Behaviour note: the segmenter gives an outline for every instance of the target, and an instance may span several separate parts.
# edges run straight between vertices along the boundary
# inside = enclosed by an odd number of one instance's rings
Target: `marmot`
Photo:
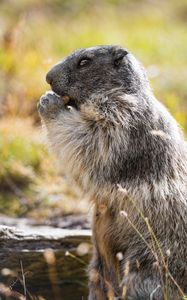
[[[185,140],[177,123],[164,106],[156,100],[152,92],[144,69],[141,65],[129,51],[118,46],[98,46],[90,48],[78,50],[53,67],[47,75],[46,80],[51,86],[52,90],[41,97],[38,108],[43,124],[46,129],[50,149],[57,155],[59,162],[79,183],[90,198],[94,206],[93,225],[93,233],[94,253],[89,269],[90,280],[89,287],[89,300],[121,299],[142,300],[182,299],[187,286],[187,271],[186,267],[187,251],[187,154]]]

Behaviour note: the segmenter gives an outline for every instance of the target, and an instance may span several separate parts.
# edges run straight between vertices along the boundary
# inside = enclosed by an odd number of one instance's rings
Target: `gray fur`
[[[134,57],[123,48],[116,46],[101,46],[76,51],[51,69],[47,75],[47,80],[51,85],[53,92],[49,92],[42,96],[38,107],[47,136],[50,149],[57,155],[60,164],[64,165],[69,173],[73,176],[90,198],[94,206],[93,225],[93,240],[95,248],[94,256],[90,266],[90,289],[89,300],[121,299],[142,300],[152,299],[156,300],[169,299],[180,299],[181,292],[177,285],[184,291],[187,285],[187,153],[184,138],[176,122],[163,105],[156,100],[152,93],[144,69]],[[71,98],[67,105],[62,98],[67,95]],[[167,267],[170,271],[166,284]],[[117,259],[118,253],[122,254],[122,259]],[[156,237],[156,242],[153,237],[152,230]]]

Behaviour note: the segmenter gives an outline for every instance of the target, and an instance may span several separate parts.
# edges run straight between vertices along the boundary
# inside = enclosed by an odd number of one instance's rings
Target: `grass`
[[[45,82],[45,74],[52,65],[76,48],[87,47],[97,44],[120,44],[129,49],[141,60],[146,67],[156,96],[163,101],[187,133],[187,73],[186,69],[187,55],[187,33],[186,29],[187,7],[186,1],[153,1],[121,0],[85,1],[76,0],[64,1],[20,0],[18,1],[2,1],[0,12],[1,19],[0,46],[0,101],[1,105],[0,116],[0,195],[1,213],[6,213],[12,215],[39,215],[46,216],[51,215],[51,206],[56,215],[58,210],[63,213],[69,213],[74,211],[75,202],[78,197],[73,188],[68,187],[66,180],[57,176],[53,161],[42,144],[42,135],[39,128],[39,120],[36,108],[36,103],[41,95],[49,88]],[[80,208],[84,210],[84,204]]]

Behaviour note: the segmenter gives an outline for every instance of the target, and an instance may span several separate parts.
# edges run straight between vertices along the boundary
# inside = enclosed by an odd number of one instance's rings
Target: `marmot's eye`
[[[79,61],[78,66],[78,67],[82,67],[88,65],[90,63],[91,59],[89,58],[83,58]]]

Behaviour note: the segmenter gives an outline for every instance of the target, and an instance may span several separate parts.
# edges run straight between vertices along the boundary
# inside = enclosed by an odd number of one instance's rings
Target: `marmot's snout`
[[[49,70],[46,76],[46,82],[51,85],[53,84],[53,83],[57,78],[57,76],[58,78],[60,73],[61,75],[61,63],[58,63]]]
[[[51,75],[51,71],[50,73],[51,70],[47,73],[46,78],[46,82],[51,85],[53,80],[53,77]]]
[[[48,72],[46,76],[46,81],[49,85],[50,84],[52,91],[54,92],[61,97],[68,96],[69,89],[67,71],[64,67],[61,61],[59,63],[52,67]]]
[[[50,84],[52,91],[63,100],[65,107],[73,107],[77,109],[78,108],[77,105],[76,101],[69,95],[69,90],[66,77],[62,75],[63,71],[62,63],[61,62],[59,63],[50,69],[46,76],[46,80],[48,84]]]

